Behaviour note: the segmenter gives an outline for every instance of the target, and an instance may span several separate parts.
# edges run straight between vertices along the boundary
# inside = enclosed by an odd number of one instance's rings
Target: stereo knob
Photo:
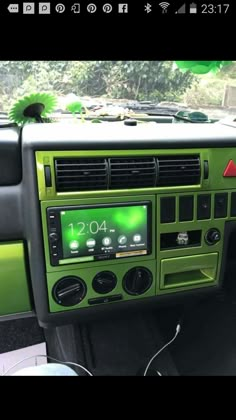
[[[206,233],[205,240],[208,245],[213,245],[220,241],[221,238],[221,234],[219,230],[215,228],[214,228],[212,229],[211,229]]]
[[[112,272],[108,271],[104,271],[99,273],[94,277],[92,284],[93,288],[96,292],[100,294],[104,294],[109,293],[116,287],[117,281],[116,275]]]
[[[126,292],[130,295],[140,295],[146,292],[150,287],[152,283],[153,278],[152,277],[152,273],[146,268],[141,267],[137,267],[132,269],[128,271],[124,277],[123,282],[123,287]]]
[[[50,242],[56,242],[58,240],[58,236],[57,233],[51,233],[50,232],[49,237]]]
[[[54,299],[59,305],[66,306],[73,306],[79,304],[83,300],[85,296],[87,291],[85,282],[81,278],[73,276],[65,277],[61,279],[54,285],[52,293]]]

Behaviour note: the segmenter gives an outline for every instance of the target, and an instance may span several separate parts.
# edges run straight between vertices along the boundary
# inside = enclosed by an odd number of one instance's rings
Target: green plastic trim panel
[[[2,243],[0,245],[0,316],[27,312],[31,312],[31,307],[28,284],[27,285],[27,280],[23,242],[19,241],[20,242]]]
[[[196,255],[184,257],[165,259],[161,261],[161,280],[160,284],[162,289],[170,288],[183,287],[189,285],[194,285],[202,283],[216,282],[217,278],[217,267],[218,253],[212,253],[210,254]]]
[[[142,150],[126,151],[122,150],[94,151],[50,151],[36,152],[36,161],[38,182],[39,196],[39,200],[54,199],[68,199],[88,197],[98,196],[101,197],[108,197],[117,194],[133,195],[134,194],[152,194],[158,191],[162,192],[167,189],[171,191],[176,191],[180,190],[187,191],[193,188],[192,186],[187,186],[182,188],[178,187],[166,188],[144,188],[115,190],[79,192],[69,192],[57,193],[56,188],[54,164],[54,158],[72,158],[79,157],[77,158],[95,157],[124,157],[147,156],[181,155],[186,155],[201,154],[201,184],[207,186],[208,180],[203,180],[204,166],[204,160],[208,160],[208,151],[204,149],[200,150],[196,149],[183,149],[181,150],[163,150],[159,151],[155,150]],[[44,166],[50,166],[52,177],[51,179],[52,183],[52,187],[46,187],[45,183]],[[200,185],[195,186],[196,190],[200,190]]]
[[[41,208],[43,227],[48,289],[50,311],[54,312],[73,309],[88,307],[88,299],[99,297],[91,287],[92,278],[98,273],[105,270],[113,271],[118,279],[117,288],[108,295],[122,294],[122,300],[140,299],[152,296],[173,293],[218,285],[222,256],[225,221],[231,219],[230,214],[231,203],[229,191],[229,197],[226,217],[214,219],[214,198],[216,192],[209,192],[211,199],[211,209],[210,218],[206,220],[197,220],[197,200],[199,193],[194,192],[190,193],[167,194],[140,196],[118,196],[106,198],[92,198],[77,200],[69,200],[70,205],[99,204],[105,204],[132,201],[138,202],[143,200],[152,202],[152,254],[147,256],[123,259],[125,260],[77,263],[54,267],[50,264],[48,244],[48,236],[46,216],[46,208],[56,205],[60,206],[69,205],[67,200],[41,202]],[[67,276],[77,276],[83,279],[87,287],[87,294],[80,304],[72,307],[62,307],[56,303],[52,297],[52,290],[55,283],[60,279]],[[125,293],[122,287],[122,278],[129,269],[138,266],[148,267],[153,275],[153,283],[151,288],[143,295],[133,297]],[[166,249],[161,248],[161,234],[177,233],[186,232],[190,233],[195,230],[200,231],[199,244],[193,246],[177,247]],[[161,223],[160,200],[164,197],[174,197],[176,201],[176,217],[174,223]],[[179,198],[189,194],[193,196],[193,220],[186,222],[179,222]],[[220,232],[221,240],[213,245],[208,245],[205,239],[206,232],[214,228]],[[166,270],[166,261],[170,262],[170,267],[174,267],[171,271]]]
[[[232,177],[223,177],[224,172],[230,160],[236,161],[236,149],[225,148],[223,154],[221,149],[212,149],[189,149],[118,151],[57,151],[36,152],[37,171],[42,221],[48,291],[49,307],[50,312],[61,312],[90,306],[88,300],[100,297],[92,288],[91,284],[94,276],[101,271],[108,270],[114,272],[118,279],[116,288],[108,296],[121,294],[123,301],[167,294],[173,294],[217,285],[219,281],[224,241],[225,221],[236,220],[236,179]],[[127,202],[139,202],[145,200],[152,202],[152,255],[136,257],[119,260],[73,263],[73,261],[67,265],[55,266],[50,265],[46,211],[47,207],[109,204]],[[199,154],[201,159],[201,180],[199,185],[157,188],[78,192],[68,193],[57,193],[55,187],[54,159],[58,157],[76,157],[141,156],[184,155]],[[87,288],[87,294],[80,304],[72,307],[63,307],[56,303],[52,296],[52,288],[58,280],[67,276],[77,276],[84,280]],[[153,274],[153,283],[149,290],[140,296],[132,296],[127,294],[122,286],[122,277],[132,267],[147,267]],[[172,198],[175,202],[175,211],[174,218],[167,223],[161,220],[161,202],[162,198]],[[188,221],[182,221],[180,213],[181,201],[186,196],[191,196],[191,214]],[[198,196],[206,194],[210,203],[209,210],[205,219],[201,220],[198,209],[200,200]],[[222,239],[211,245],[206,241],[205,237],[210,229],[216,229]],[[193,242],[186,246],[177,246],[177,240],[178,234],[187,235],[194,238]],[[51,173],[52,187],[45,188],[44,165],[51,166]],[[171,235],[173,241],[167,247],[161,245],[161,235]],[[204,163],[207,159],[209,163],[209,173],[204,180]],[[225,202],[216,207],[216,199],[227,197]]]
[[[229,191],[228,196],[228,202],[226,216],[218,219],[214,218],[214,201],[215,195],[218,191],[213,192],[209,192],[211,199],[211,207],[210,218],[205,220],[197,220],[197,202],[199,193],[171,194],[157,196],[157,212],[156,216],[157,224],[157,240],[156,244],[157,272],[157,287],[156,291],[157,295],[173,293],[206,287],[213,285],[218,284],[222,259],[224,239],[225,222],[233,219],[230,217],[231,199],[231,195]],[[196,245],[184,247],[178,247],[167,249],[161,249],[161,244],[160,235],[176,233],[176,239],[178,233],[183,233],[187,232],[189,236],[192,231],[201,231],[200,245]],[[180,267],[184,269],[185,265],[188,271],[192,271],[191,276],[187,281],[182,281],[180,276],[176,276],[176,281],[169,281],[169,285],[164,283],[162,269],[163,265],[163,261],[173,262],[180,261]],[[176,201],[176,217],[174,223],[161,223],[160,216],[160,201],[162,197],[174,197]],[[198,257],[198,261],[203,261],[203,269],[207,260],[212,261],[212,255],[217,255],[214,266],[217,270],[212,281],[205,277],[197,278],[193,268],[195,260],[190,258]],[[193,220],[182,222],[179,221],[179,203],[180,197],[189,196],[193,196]],[[211,229],[217,229],[220,233],[222,239],[213,245],[208,245],[205,239],[206,234]],[[181,277],[184,279],[185,275]]]
[[[122,297],[121,301],[128,301],[155,296],[155,284],[156,272],[155,261],[142,261],[142,263],[124,263],[121,265],[110,265],[108,270],[115,274],[117,278],[117,283],[115,288],[108,294],[97,294],[92,287],[92,280],[98,273],[107,269],[103,267],[80,268],[69,273],[67,269],[63,272],[50,273],[47,275],[49,303],[50,312],[59,312],[68,310],[88,307],[90,306],[88,302],[89,299],[96,299],[108,296],[121,295]],[[67,307],[57,304],[53,298],[52,291],[54,284],[60,279],[70,275],[78,277],[84,281],[87,288],[87,292],[85,298],[78,304],[72,307]],[[122,286],[122,281],[125,274],[131,269],[137,267],[137,266],[146,268],[152,272],[153,278],[152,284],[146,292],[139,296],[133,296],[126,293]],[[112,302],[104,304],[108,305],[112,304]]]
[[[205,190],[218,190],[231,189],[235,188],[235,178],[224,178],[223,173],[229,161],[232,160],[236,163],[236,149],[230,148],[224,148],[223,153],[221,148],[214,148],[210,149],[168,149],[158,150],[154,149],[146,150],[106,150],[102,151],[98,150],[88,151],[36,151],[36,162],[38,182],[39,196],[40,200],[54,199],[54,200],[79,198],[88,197],[108,197],[117,194],[123,194],[127,195],[138,194],[148,194],[172,192],[181,192]],[[132,189],[98,191],[57,193],[55,183],[54,158],[85,157],[119,157],[152,156],[171,156],[192,155],[199,154],[201,161],[201,180],[200,185],[188,186],[164,187],[140,189]],[[51,176],[52,186],[46,188],[45,181],[44,166],[49,166],[51,169]],[[209,161],[209,175],[208,179],[204,179],[204,161]]]

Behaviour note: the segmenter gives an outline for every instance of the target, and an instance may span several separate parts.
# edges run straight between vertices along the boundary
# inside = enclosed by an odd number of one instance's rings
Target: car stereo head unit
[[[51,207],[47,208],[47,217],[49,241],[50,258],[52,266],[75,263],[106,260],[147,255],[151,253],[151,202],[145,201],[143,202],[135,202],[115,203],[111,205],[89,205],[62,207]]]

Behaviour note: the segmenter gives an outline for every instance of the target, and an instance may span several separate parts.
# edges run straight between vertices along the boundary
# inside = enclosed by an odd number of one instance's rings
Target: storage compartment
[[[161,239],[161,243],[160,248],[161,250],[176,249],[182,248],[191,247],[201,246],[201,239],[202,231],[200,230],[197,230],[193,231],[180,232],[168,233],[164,233],[160,235]]]
[[[181,287],[192,286],[203,283],[209,283],[216,282],[217,278],[218,253],[207,254],[190,256],[175,258],[165,259],[161,261],[161,289],[174,288]]]
[[[0,244],[0,316],[22,313],[31,311],[30,299],[25,264],[25,257],[23,243],[21,242],[12,242],[10,243],[4,243]]]

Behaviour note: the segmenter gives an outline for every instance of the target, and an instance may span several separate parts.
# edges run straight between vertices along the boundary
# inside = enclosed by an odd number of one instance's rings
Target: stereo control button
[[[55,233],[51,233],[50,232],[49,237],[50,242],[56,242],[58,239],[58,235]]]

